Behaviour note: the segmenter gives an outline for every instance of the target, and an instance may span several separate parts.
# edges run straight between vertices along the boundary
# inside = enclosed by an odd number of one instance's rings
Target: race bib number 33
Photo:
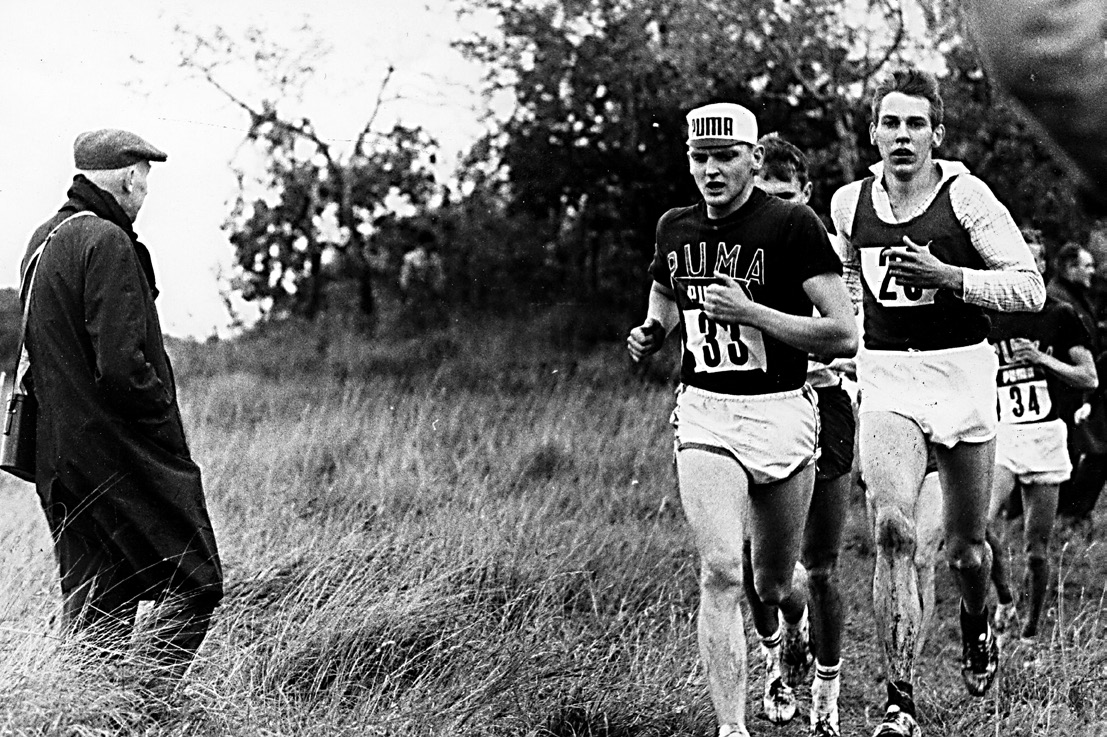
[[[895,251],[888,247],[869,247],[859,249],[861,262],[862,273],[868,288],[883,307],[907,307],[933,304],[937,289],[916,287],[905,287],[899,284],[888,270]]]
[[[686,332],[686,351],[692,355],[696,372],[711,373],[727,371],[766,370],[767,364],[763,337],[760,330],[747,326],[721,324],[709,318],[702,309],[683,310],[683,315]]]

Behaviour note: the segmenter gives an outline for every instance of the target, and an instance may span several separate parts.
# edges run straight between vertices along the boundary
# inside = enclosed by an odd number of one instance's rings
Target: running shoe
[[[963,652],[961,662],[961,671],[964,684],[967,690],[971,695],[979,697],[984,695],[993,681],[998,668],[999,660],[999,646],[990,624],[984,633],[974,640],[963,640]]]
[[[883,721],[879,724],[874,732],[872,737],[921,737],[921,733],[915,717],[902,710],[898,705],[888,705]]]
[[[805,606],[800,622],[795,626],[782,626],[783,636],[781,652],[781,662],[784,680],[788,686],[795,687],[806,682],[809,673],[814,661],[814,657],[810,646],[808,610]]]
[[[812,725],[810,733],[810,737],[840,737],[838,713],[836,711],[829,714],[819,715]]]
[[[763,701],[763,707],[768,720],[777,724],[782,724],[788,722],[794,717],[796,710],[796,701],[793,689],[786,685],[780,676],[766,683]]]
[[[748,732],[743,726],[731,724],[722,724],[719,729],[719,737],[750,737]]]

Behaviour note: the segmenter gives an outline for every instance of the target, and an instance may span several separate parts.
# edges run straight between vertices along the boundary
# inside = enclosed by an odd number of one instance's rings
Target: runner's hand
[[[632,329],[628,335],[627,346],[633,361],[638,362],[661,349],[666,337],[666,332],[660,321],[655,318],[648,318],[645,323]]]
[[[1042,362],[1043,354],[1038,348],[1037,343],[1026,339],[1018,338],[1012,339],[1012,357],[1019,362],[1024,362],[1037,365]]]
[[[855,381],[856,381],[856,363],[854,358],[835,358],[829,361],[823,361],[830,369]]]
[[[756,304],[751,298],[745,287],[739,282],[729,275],[716,271],[714,275],[718,282],[710,285],[704,290],[703,308],[706,314],[711,319],[724,324],[749,324],[751,307]]]
[[[1083,423],[1090,416],[1091,410],[1091,404],[1085,403],[1074,412],[1074,422],[1077,424]]]
[[[908,287],[956,289],[960,287],[960,270],[941,261],[930,252],[930,243],[919,245],[904,235],[904,246],[892,248],[889,266],[889,272],[901,286]]]

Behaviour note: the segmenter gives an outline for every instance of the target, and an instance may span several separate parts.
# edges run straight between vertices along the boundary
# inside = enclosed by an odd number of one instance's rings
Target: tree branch
[[[882,58],[874,64],[870,64],[867,68],[863,65],[860,67],[861,77],[867,81],[880,69],[889,62],[901,45],[906,34],[906,27],[902,5],[896,2],[886,1],[885,6],[892,11],[898,21],[894,38],[888,46]],[[870,58],[870,54],[866,54],[866,59]]]
[[[381,108],[385,91],[394,72],[394,66],[390,64],[380,85],[374,107],[365,125],[356,139],[353,151],[353,155],[359,155],[365,140],[369,134],[379,112]]]

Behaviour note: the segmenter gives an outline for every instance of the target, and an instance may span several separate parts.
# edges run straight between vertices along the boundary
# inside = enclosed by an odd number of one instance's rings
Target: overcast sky
[[[177,23],[203,34],[220,24],[233,34],[251,25],[266,29],[273,38],[293,45],[299,37],[294,30],[305,22],[332,47],[306,94],[303,108],[325,139],[353,139],[370,113],[389,63],[397,68],[388,90],[403,97],[384,106],[376,129],[385,131],[396,121],[422,126],[440,140],[447,163],[479,135],[478,112],[483,104],[475,89],[481,72],[449,48],[449,41],[463,31],[443,0],[187,0],[102,0],[96,3],[54,0],[5,1],[4,23],[0,25],[0,104],[4,109],[0,154],[0,287],[18,284],[18,264],[30,233],[62,204],[73,174],[72,143],[78,132],[114,126],[135,131],[169,154],[168,163],[155,165],[150,177],[150,194],[135,226],[140,238],[152,249],[162,294],[158,301],[164,327],[170,335],[204,337],[227,325],[215,274],[230,267],[232,253],[221,228],[236,190],[228,163],[242,140],[247,123],[241,111],[179,69],[173,26]],[[249,69],[228,77],[237,95],[257,101]]]

